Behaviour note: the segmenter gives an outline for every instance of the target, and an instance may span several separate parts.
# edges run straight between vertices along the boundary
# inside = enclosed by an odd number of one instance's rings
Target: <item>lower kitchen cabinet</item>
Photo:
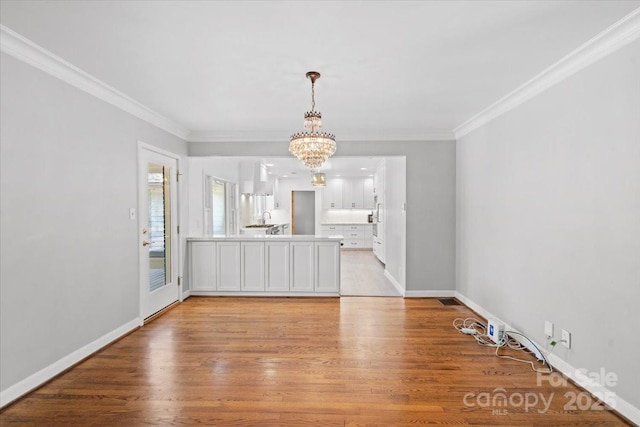
[[[340,288],[340,247],[330,242],[315,242],[315,292],[338,292]]]
[[[332,224],[334,225],[325,224],[321,225],[321,232],[323,236],[329,236],[339,234],[343,235],[343,249],[370,249],[373,247],[372,232],[372,224]]]
[[[312,238],[308,241],[288,240],[262,240],[253,238],[249,240],[229,240],[222,238],[188,238],[190,261],[189,288],[193,295],[217,295],[244,294],[258,295],[262,293],[273,295],[338,295],[340,288],[340,240],[333,238]]]
[[[265,244],[266,288],[267,291],[289,291],[290,287],[290,242],[266,242]]]
[[[190,282],[191,290],[202,291],[216,291],[216,273],[215,269],[216,249],[216,242],[192,242],[190,246]]]
[[[290,246],[291,254],[290,270],[291,284],[291,291],[304,292],[314,292],[314,242],[291,242]]]
[[[383,263],[385,263],[385,250],[383,242],[381,238],[377,237],[373,237],[373,252],[379,260]]]
[[[241,242],[241,289],[244,291],[263,291],[265,287],[265,243],[252,241],[250,242]]]
[[[222,241],[217,243],[216,258],[217,286],[217,290],[228,291],[239,291],[241,288],[241,246],[240,242],[231,241],[233,242]]]

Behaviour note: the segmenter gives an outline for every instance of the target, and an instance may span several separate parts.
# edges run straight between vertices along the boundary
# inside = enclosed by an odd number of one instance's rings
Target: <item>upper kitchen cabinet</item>
[[[373,190],[374,184],[374,178],[368,178],[364,180],[364,209],[374,209],[375,207],[374,194]]]
[[[376,169],[376,171],[374,175],[373,192],[374,195],[377,196],[378,202],[382,202],[384,198],[385,174],[385,165],[383,161]]]
[[[339,178],[328,178],[326,187],[322,190],[323,209],[339,209],[343,208],[343,180]]]
[[[374,204],[373,197],[373,180],[369,178],[356,178],[354,179],[347,179],[343,181],[342,203],[342,207],[346,209],[352,208],[361,209],[373,209]]]

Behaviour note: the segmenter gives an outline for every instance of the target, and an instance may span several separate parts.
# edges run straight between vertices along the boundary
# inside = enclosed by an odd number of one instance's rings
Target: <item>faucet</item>
[[[266,224],[265,214],[267,214],[269,218],[270,221],[271,219],[271,213],[268,211],[266,210],[262,213],[261,218],[261,224],[264,225]]]

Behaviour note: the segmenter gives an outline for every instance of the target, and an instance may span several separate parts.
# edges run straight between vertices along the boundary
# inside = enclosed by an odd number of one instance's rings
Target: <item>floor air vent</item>
[[[457,306],[461,305],[459,301],[454,298],[442,298],[438,299],[441,304],[445,306]]]

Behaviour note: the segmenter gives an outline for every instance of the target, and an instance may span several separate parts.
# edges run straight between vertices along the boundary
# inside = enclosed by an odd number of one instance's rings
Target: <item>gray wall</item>
[[[187,152],[186,143],[98,99],[2,53],[0,124],[1,173],[0,336],[0,386],[3,390],[138,317],[139,309],[137,222],[128,219],[129,207],[137,207],[137,139],[184,156]]]
[[[539,342],[544,343],[543,322],[548,320],[572,333],[572,350],[559,347],[553,352],[575,367],[597,372],[601,367],[618,375],[620,383],[612,390],[636,407],[640,407],[640,396],[638,392],[640,348],[636,319],[640,293],[640,43],[636,41],[459,140],[457,148],[457,287],[461,293]]]
[[[406,189],[407,211],[406,215],[407,241],[406,254],[407,258],[406,287],[408,291],[433,290],[455,290],[455,141],[397,142],[370,141],[366,142],[340,142],[338,136],[336,156],[406,156]],[[288,141],[281,142],[231,143],[189,142],[189,156],[236,156],[249,154],[253,156],[288,156]]]

